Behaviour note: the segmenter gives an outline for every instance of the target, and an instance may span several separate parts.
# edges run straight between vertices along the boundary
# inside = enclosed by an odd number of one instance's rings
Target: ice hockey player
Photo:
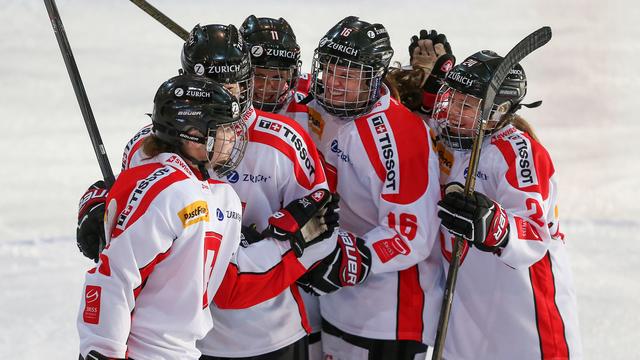
[[[320,258],[337,251],[336,234],[326,241],[309,243],[300,238],[299,233],[279,237],[298,240],[291,242],[303,256],[298,259],[289,246],[273,247],[273,241],[262,240],[262,229],[276,230],[278,224],[286,220],[292,222],[304,215],[306,207],[295,206],[309,196],[325,193],[327,188],[324,172],[320,164],[315,147],[301,128],[293,121],[284,117],[254,110],[249,101],[242,116],[249,129],[249,141],[245,155],[237,169],[227,172],[221,177],[217,174],[211,175],[225,180],[237,191],[243,203],[243,247],[238,253],[237,262],[230,266],[230,275],[244,281],[261,281],[272,279],[295,261],[300,261],[307,268]],[[291,286],[274,299],[247,310],[220,310],[224,308],[242,308],[253,299],[247,298],[244,303],[235,296],[223,299],[215,298],[212,313],[216,327],[197,346],[204,354],[202,359],[260,357],[266,359],[306,359],[306,332],[308,328],[305,311],[296,286],[290,281]],[[195,27],[183,49],[182,60],[184,72],[200,72],[212,79],[223,82],[226,87],[239,93],[251,94],[251,71],[245,71],[249,65],[248,53],[241,36],[233,26],[210,25]],[[128,143],[123,158],[123,169],[146,163],[147,156],[140,147],[151,128],[146,126]],[[291,204],[280,212],[293,215],[278,219],[269,216],[281,208],[283,204]],[[330,210],[324,218],[335,222]],[[334,225],[326,224],[328,234],[332,233]],[[366,278],[366,272],[362,272],[360,280]],[[295,229],[286,229],[295,233]]]
[[[382,83],[393,54],[386,28],[379,24],[372,24],[351,16],[340,21],[323,36],[314,54],[310,94],[315,98],[308,104],[310,117],[308,125],[310,134],[326,161],[326,169],[330,187],[340,193],[341,220],[340,227],[362,238],[372,257],[371,276],[362,284],[331,293],[338,287],[321,274],[337,264],[324,262],[301,279],[310,291],[321,294],[320,301],[323,320],[322,340],[325,357],[335,359],[413,359],[426,351],[427,326],[435,326],[435,321],[425,318],[425,291],[430,291],[439,277],[428,268],[440,271],[439,262],[424,261],[433,250],[438,254],[436,204],[440,197],[437,156],[432,150],[427,128],[423,121],[390,96],[388,88]]]
[[[154,159],[149,164],[122,172],[107,196],[107,245],[100,255],[99,266],[87,272],[78,320],[81,355],[91,359],[104,357],[115,358],[197,358],[200,354],[195,345],[196,339],[202,338],[213,325],[208,308],[220,285],[230,260],[240,241],[241,202],[229,184],[209,179],[206,172],[224,168],[234,168],[243,154],[246,143],[245,129],[239,113],[236,98],[220,85],[206,78],[183,75],[169,79],[158,90],[154,100],[153,123],[167,126],[148,138],[144,145],[145,152]]]
[[[256,109],[272,113],[282,114],[303,124],[307,123],[308,117],[307,106],[297,102],[307,96],[309,83],[307,74],[300,74],[300,48],[293,30],[287,21],[282,18],[277,19],[250,15],[244,21],[239,30],[247,44],[251,57],[251,61],[254,72],[254,81],[253,104]],[[321,322],[318,298],[303,291],[300,294],[303,299],[311,332],[308,336],[310,360],[321,360],[322,356],[320,326]],[[313,142],[308,142],[314,147]]]
[[[444,198],[439,204],[443,228],[443,267],[448,268],[455,233],[465,239],[443,357],[454,359],[581,359],[582,355],[578,324],[575,294],[564,235],[560,232],[557,203],[558,199],[557,175],[551,157],[527,125],[528,131],[519,130],[512,123],[527,124],[516,112],[523,106],[539,105],[521,103],[527,91],[527,78],[521,65],[514,66],[500,87],[487,123],[477,173],[467,174],[474,133],[480,118],[484,92],[502,57],[491,51],[484,50],[473,54],[451,70],[437,95],[433,116],[440,142],[444,147],[441,157],[447,160],[442,163],[441,182],[446,185]],[[475,191],[469,199],[465,198],[461,189],[468,175],[476,176]]]

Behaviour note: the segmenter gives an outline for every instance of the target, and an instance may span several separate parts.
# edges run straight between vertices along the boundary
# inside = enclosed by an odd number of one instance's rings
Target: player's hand
[[[427,31],[423,29],[420,32],[419,36],[413,35],[409,49],[411,60],[411,64],[414,69],[421,69],[424,73],[422,85],[423,90],[430,95],[425,98],[434,100],[437,93],[447,72],[455,65],[455,57],[452,52],[451,47],[445,35],[434,30]],[[433,108],[433,104],[430,100],[429,103],[423,105],[427,110]]]
[[[241,230],[241,238],[240,245],[245,248],[254,243],[261,241],[265,237],[259,232],[258,232],[255,224],[250,224],[252,225],[246,226],[242,225]]]
[[[308,246],[329,237],[338,224],[339,217],[337,212],[339,197],[335,194],[331,194],[328,190],[320,189],[302,198],[293,201],[285,207],[272,215],[268,220],[269,225],[265,232],[264,236],[270,236],[279,240],[289,241],[293,250],[298,257],[302,256],[304,249]]]
[[[76,235],[77,245],[83,255],[97,262],[99,258],[99,254],[106,244],[104,230],[104,223],[105,203],[107,195],[107,190],[105,186],[104,181],[100,180],[90,186],[81,198],[79,204],[77,232]]]
[[[307,292],[313,295],[320,296],[336,291],[343,287],[354,286],[363,282],[368,277],[371,264],[371,255],[370,251],[366,246],[363,240],[348,232],[339,229],[338,234],[337,245],[334,251],[322,260],[313,268],[299,278],[297,282],[300,287]]]
[[[458,183],[450,183],[445,188],[445,196],[438,204],[439,210],[438,215],[442,221],[442,225],[453,234],[460,236],[474,245],[480,250],[494,253],[505,247],[508,241],[510,228],[506,212],[499,204],[481,193],[475,192],[468,198],[464,197],[463,187]]]

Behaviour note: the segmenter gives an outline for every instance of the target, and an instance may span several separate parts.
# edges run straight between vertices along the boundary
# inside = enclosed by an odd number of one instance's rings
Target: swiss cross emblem
[[[387,132],[386,126],[383,124],[376,126],[375,127],[377,134],[381,134],[385,132]]]
[[[276,132],[279,132],[280,128],[281,130],[281,125],[280,125],[276,123],[272,123],[270,126],[270,130],[272,130]]]
[[[324,195],[325,194],[321,191],[317,191],[311,195],[313,199],[317,202],[321,201],[323,199]]]

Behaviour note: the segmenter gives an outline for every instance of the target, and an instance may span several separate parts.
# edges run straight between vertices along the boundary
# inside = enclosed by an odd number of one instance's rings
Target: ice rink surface
[[[409,37],[422,28],[433,28],[446,33],[459,60],[480,49],[492,49],[504,55],[520,38],[543,25],[551,26],[555,35],[549,44],[523,61],[529,80],[528,101],[544,100],[542,108],[521,111],[532,123],[553,158],[560,178],[561,223],[570,247],[577,292],[584,353],[587,359],[637,359],[640,282],[640,177],[638,109],[640,42],[640,7],[633,1],[551,0],[530,2],[496,1],[346,1],[326,0],[318,3],[285,1],[178,1],[158,0],[151,2],[188,30],[197,23],[240,24],[247,15],[285,17],[296,31],[303,54],[303,69],[308,70],[315,44],[332,25],[347,15],[356,15],[365,20],[386,25],[397,53],[393,59],[406,64]],[[0,0],[0,153],[2,157],[0,184],[0,358],[31,359],[76,359],[78,342],[75,323],[84,271],[93,265],[78,252],[74,243],[78,196],[101,175],[42,0]],[[127,1],[88,0],[58,0],[58,6],[114,171],[118,172],[122,147],[137,129],[147,124],[156,87],[177,72],[182,41]]]

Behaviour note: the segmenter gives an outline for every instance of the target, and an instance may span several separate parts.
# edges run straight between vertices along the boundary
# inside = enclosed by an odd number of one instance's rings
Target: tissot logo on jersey
[[[396,143],[389,125],[388,120],[384,114],[378,114],[369,119],[368,123],[372,132],[379,156],[386,172],[383,192],[386,194],[395,194],[399,193],[399,183],[400,179],[399,162]]]
[[[122,170],[126,169],[128,166],[128,161],[129,155],[133,147],[142,137],[145,137],[152,132],[152,126],[148,126],[141,129],[127,144],[124,151],[122,159]]]
[[[272,119],[267,120],[267,119],[260,117],[258,122],[258,126],[254,130],[276,135],[294,148],[296,152],[299,163],[307,176],[310,178],[315,174],[315,165],[311,159],[305,144],[300,134],[282,122]]]
[[[518,183],[520,188],[539,184],[534,164],[534,160],[532,154],[531,142],[526,138],[517,134],[514,134],[506,137],[513,149],[516,155],[516,176]]]
[[[202,221],[209,222],[209,211],[208,206],[206,201],[199,200],[192,203],[187,206],[181,210],[177,214],[180,219],[184,228]]]
[[[155,171],[155,172],[145,179],[138,181],[136,187],[131,194],[125,207],[118,217],[115,228],[122,230],[126,228],[131,215],[136,210],[139,205],[141,200],[153,184],[166,177],[177,170],[169,167],[165,167]]]

